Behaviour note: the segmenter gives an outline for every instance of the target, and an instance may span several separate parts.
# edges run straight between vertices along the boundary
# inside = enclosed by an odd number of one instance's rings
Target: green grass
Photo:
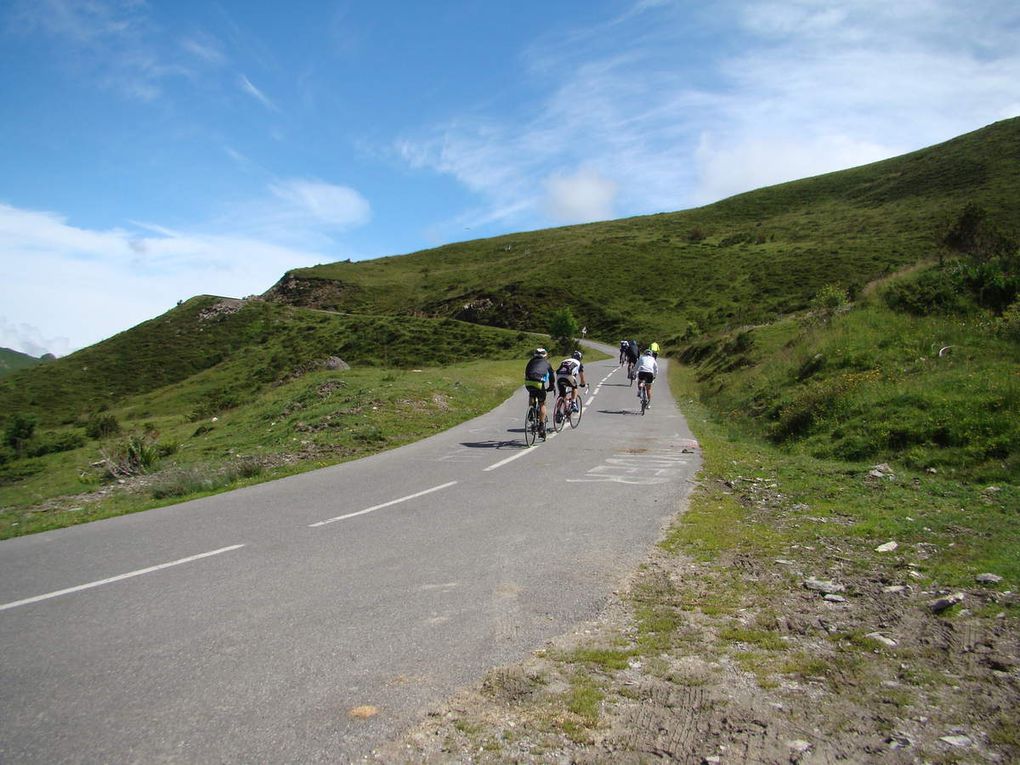
[[[1020,121],[1015,118],[916,153],[858,168],[749,192],[703,208],[455,243],[430,250],[369,261],[337,263],[291,271],[271,294],[272,299],[292,304],[363,313],[451,316],[489,325],[545,331],[550,314],[564,304],[561,284],[568,283],[572,313],[595,336],[612,342],[635,333],[644,343],[656,338],[668,352],[701,332],[773,321],[777,317],[805,309],[826,284],[837,284],[856,292],[874,279],[933,255],[936,236],[969,201],[983,206],[992,222],[1010,223],[1020,192],[1015,166],[1020,160]]]
[[[719,415],[696,397],[700,386],[692,369],[680,369],[670,376],[672,388],[705,453],[700,487],[691,499],[690,508],[669,531],[662,545],[669,552],[690,554],[708,563],[732,555],[752,556],[761,561],[803,555],[803,550],[840,548],[856,570],[876,576],[887,567],[894,577],[897,556],[884,557],[873,548],[892,539],[930,584],[947,587],[971,587],[979,573],[992,572],[1004,577],[1001,589],[1016,589],[1020,581],[1020,486],[1004,482],[989,492],[985,484],[960,479],[948,471],[931,474],[897,466],[894,478],[868,479],[872,461],[854,462],[815,457],[800,450],[792,453],[755,435],[754,429],[730,415]],[[740,587],[746,592],[753,584],[738,582],[729,601],[739,602]],[[707,596],[716,613],[727,610],[717,606],[711,593]],[[920,545],[927,551],[924,557],[913,553]],[[763,495],[756,490],[759,486],[771,487]]]
[[[189,415],[171,414],[174,398],[183,395],[180,389],[146,394],[144,405],[131,396],[113,411],[125,426],[125,433],[110,439],[116,443],[146,425],[159,433],[159,443],[177,445],[141,478],[151,482],[131,492],[116,492],[100,499],[98,491],[108,485],[90,465],[98,459],[103,442],[90,442],[84,447],[36,459],[38,471],[0,486],[0,539],[145,509],[349,460],[418,440],[495,407],[517,388],[523,361],[517,359],[409,369],[353,369],[343,372],[315,371],[273,387],[256,399],[195,422]],[[146,411],[144,420],[132,420],[140,408]]]

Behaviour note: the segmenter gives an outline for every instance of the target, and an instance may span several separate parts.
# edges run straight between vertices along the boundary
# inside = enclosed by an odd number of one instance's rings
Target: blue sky
[[[350,258],[361,260],[508,232],[696,207],[751,188],[851,167],[928,146],[1020,113],[1020,5],[1013,0],[775,1],[568,0],[504,3],[487,0],[306,0],[290,3],[171,0],[0,0],[0,345],[33,354],[66,354],[149,319],[198,293],[244,296],[265,291],[288,269]]]

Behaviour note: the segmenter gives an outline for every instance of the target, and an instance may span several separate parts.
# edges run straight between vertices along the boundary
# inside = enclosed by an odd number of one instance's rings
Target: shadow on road
[[[487,441],[473,442],[461,442],[461,446],[472,448],[487,448],[498,449],[510,447],[519,448],[526,448],[527,445],[517,440],[508,441],[492,440]],[[519,430],[514,432],[523,432],[523,430]]]
[[[640,415],[640,411],[626,410],[607,410],[603,409],[597,411],[602,414],[619,415]]]

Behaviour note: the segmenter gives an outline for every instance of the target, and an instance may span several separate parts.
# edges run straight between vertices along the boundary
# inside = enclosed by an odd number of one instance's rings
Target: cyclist
[[[660,349],[658,343],[653,341],[648,348],[652,351],[653,358],[657,359]]]
[[[622,366],[628,358],[629,352],[629,342],[626,340],[620,340],[619,357],[619,365]]]
[[[635,339],[627,342],[627,349],[626,353],[628,364],[628,378],[632,380],[633,370],[633,366],[637,363],[639,356],[638,345]]]
[[[575,407],[574,400],[578,384],[588,387],[585,377],[581,351],[577,350],[573,352],[572,356],[563,360],[556,371],[556,381],[560,396],[567,397],[571,407]],[[569,388],[569,397],[567,392]]]
[[[525,370],[525,380],[524,385],[529,395],[529,406],[533,398],[537,399],[540,406],[539,436],[545,440],[546,408],[546,392],[554,390],[555,374],[547,358],[548,354],[545,348],[535,348]]]
[[[640,385],[644,384],[647,394],[649,408],[652,396],[652,384],[658,373],[657,362],[650,347],[644,351],[640,358],[638,364],[636,371],[639,384],[638,396],[640,399]]]

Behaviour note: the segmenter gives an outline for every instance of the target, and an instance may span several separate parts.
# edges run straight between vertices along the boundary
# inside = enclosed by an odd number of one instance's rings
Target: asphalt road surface
[[[341,762],[357,758],[402,731],[459,688],[476,682],[492,667],[516,661],[599,612],[609,594],[645,555],[677,508],[699,463],[699,452],[663,380],[655,386],[653,405],[645,417],[622,369],[609,360],[585,365],[590,387],[580,425],[526,449],[522,429],[527,397],[523,390],[496,410],[432,438],[373,457],[166,508],[0,542],[0,763]],[[375,710],[368,718],[350,714],[362,705]]]

